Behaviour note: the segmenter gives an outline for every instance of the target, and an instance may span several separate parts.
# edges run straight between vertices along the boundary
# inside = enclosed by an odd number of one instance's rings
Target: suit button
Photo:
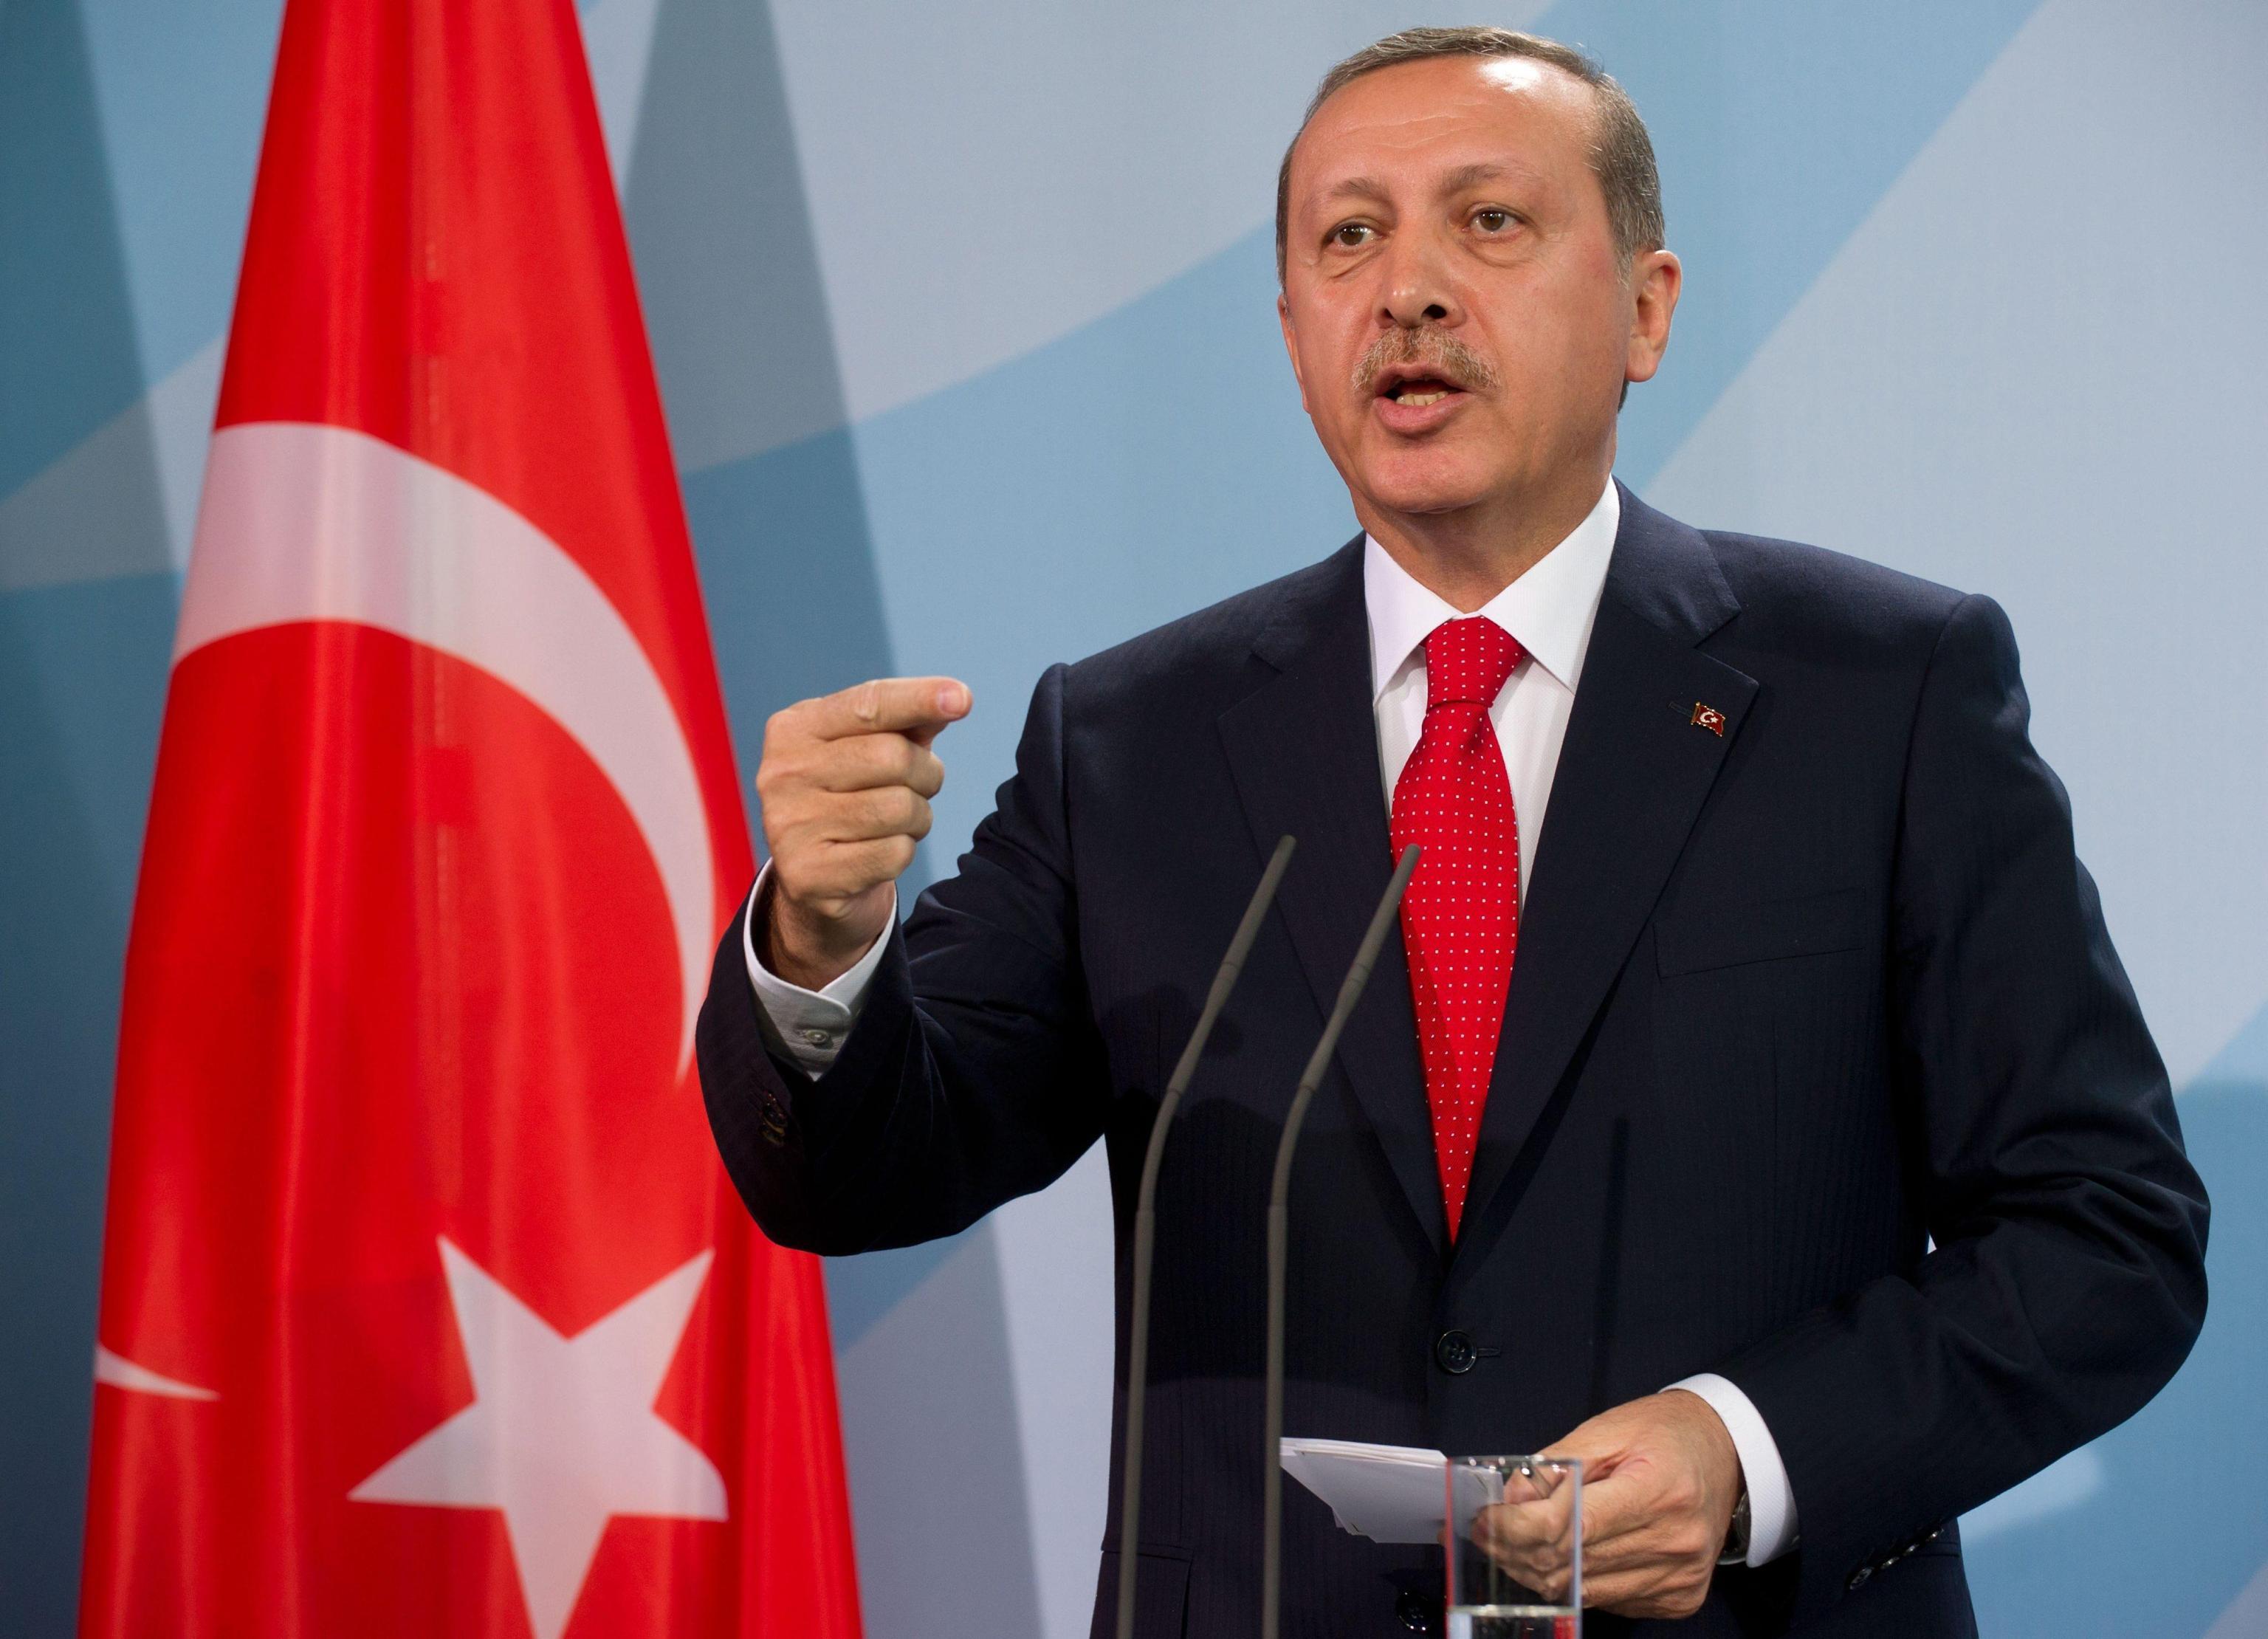
[[[1873,1572],[1873,1568],[1869,1566],[1863,1566],[1851,1575],[1846,1586],[1848,1591],[1855,1592],[1868,1581]]]
[[[1404,1591],[1398,1595],[1395,1604],[1395,1613],[1405,1630],[1413,1634],[1431,1634],[1434,1629],[1429,1602],[1415,1591]]]
[[[1440,1369],[1452,1375],[1461,1375],[1471,1371],[1478,1354],[1469,1335],[1462,1330],[1450,1329],[1440,1334],[1434,1345],[1434,1358]]]

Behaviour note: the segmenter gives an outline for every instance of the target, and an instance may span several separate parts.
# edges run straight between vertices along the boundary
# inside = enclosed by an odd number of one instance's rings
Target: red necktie
[[[1490,719],[1490,707],[1523,655],[1517,642],[1492,621],[1476,617],[1446,621],[1425,638],[1428,700],[1420,737],[1395,787],[1391,815],[1392,844],[1396,855],[1413,842],[1422,849],[1419,866],[1403,901],[1401,915],[1447,1219],[1452,1239],[1458,1231],[1495,1058],[1516,947],[1519,871],[1518,826],[1506,764]]]

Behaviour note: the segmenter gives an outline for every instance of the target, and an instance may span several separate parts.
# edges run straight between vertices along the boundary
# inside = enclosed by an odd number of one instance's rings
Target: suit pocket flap
[[[1861,940],[1864,901],[1859,890],[1845,890],[1800,898],[1683,909],[1656,925],[1658,969],[1664,976],[1755,962],[1817,954],[1857,948]]]

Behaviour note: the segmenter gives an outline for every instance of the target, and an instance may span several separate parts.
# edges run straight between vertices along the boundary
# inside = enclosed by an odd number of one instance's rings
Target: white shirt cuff
[[[1768,1426],[1747,1394],[1727,1378],[1712,1373],[1692,1376],[1667,1386],[1691,1393],[1710,1404],[1727,1430],[1742,1465],[1750,1508],[1750,1540],[1746,1565],[1760,1567],[1795,1547],[1798,1538],[1796,1506],[1782,1459]]]
[[[769,1048],[789,1057],[814,1079],[823,1075],[835,1061],[859,1015],[897,915],[894,886],[888,925],[851,968],[817,991],[806,989],[772,974],[759,959],[753,937],[753,913],[761,901],[770,866],[768,861],[755,881],[743,920],[743,947],[748,974],[758,1002],[758,1024]]]

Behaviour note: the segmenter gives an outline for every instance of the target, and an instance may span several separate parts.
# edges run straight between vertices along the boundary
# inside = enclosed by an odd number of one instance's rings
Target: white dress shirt
[[[1619,523],[1619,493],[1610,481],[1598,503],[1561,543],[1476,612],[1516,639],[1525,655],[1491,707],[1491,717],[1509,775],[1520,849],[1519,889],[1524,904],[1560,751]],[[1394,790],[1419,736],[1428,697],[1424,641],[1439,626],[1465,614],[1419,583],[1376,542],[1365,539],[1364,581],[1370,633],[1373,700],[1383,786],[1390,809]]]
[[[1619,525],[1619,492],[1610,480],[1595,506],[1564,540],[1475,614],[1495,622],[1519,643],[1524,657],[1494,702],[1490,712],[1512,787],[1521,854],[1519,892],[1525,905],[1560,752]],[[1366,538],[1363,567],[1381,773],[1387,804],[1420,734],[1426,702],[1425,638],[1437,626],[1464,614],[1416,580],[1373,540]],[[856,1020],[887,940],[879,938],[852,968],[817,992],[795,986],[770,973],[758,959],[750,927],[744,926],[744,949],[767,1042],[816,1078],[830,1066]],[[1694,1393],[1715,1410],[1735,1444],[1749,1492],[1752,1530],[1747,1563],[1761,1566],[1794,1545],[1797,1521],[1792,1493],[1775,1441],[1748,1395],[1722,1376],[1704,1373],[1668,1386]],[[751,897],[751,908],[761,900],[769,864]]]

